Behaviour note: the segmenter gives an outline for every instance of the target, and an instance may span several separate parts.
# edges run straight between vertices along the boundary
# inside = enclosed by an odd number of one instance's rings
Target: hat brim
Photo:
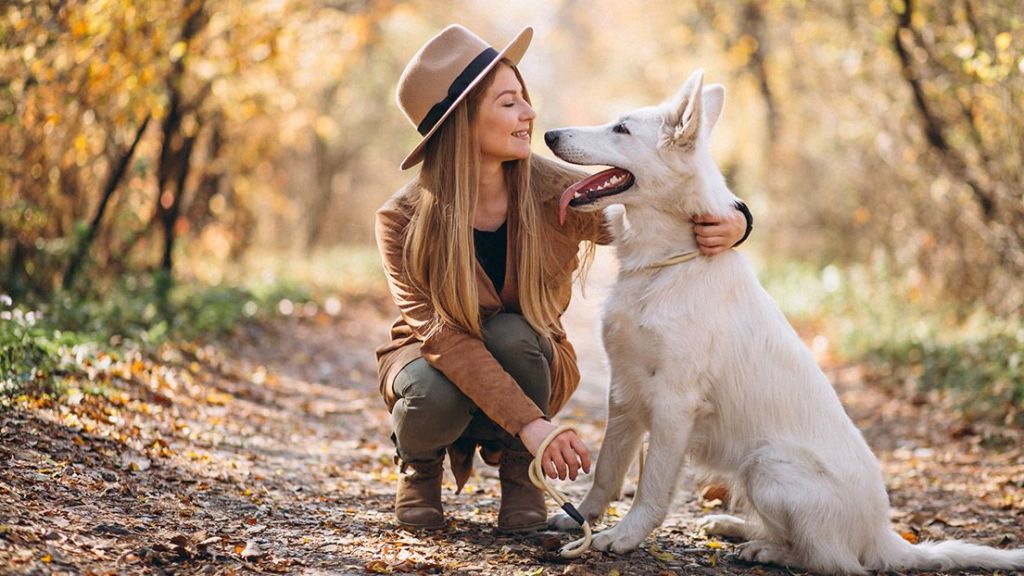
[[[442,126],[445,121],[464,99],[468,93],[484,79],[491,70],[506,58],[517,65],[525,53],[532,39],[533,33],[532,27],[527,26],[501,50],[491,63],[486,66],[467,86],[460,96],[456,99],[418,144],[406,157],[400,165],[401,170],[405,170],[414,166],[423,160],[426,144],[433,134]]]

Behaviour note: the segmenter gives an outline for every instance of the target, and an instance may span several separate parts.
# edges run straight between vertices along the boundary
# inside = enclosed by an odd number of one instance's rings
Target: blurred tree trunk
[[[897,12],[897,25],[893,39],[893,45],[900,62],[903,77],[911,89],[916,108],[921,118],[926,139],[930,146],[938,155],[947,169],[955,176],[963,181],[970,187],[986,221],[993,221],[996,211],[994,193],[974,177],[967,161],[957,149],[950,145],[945,134],[947,129],[942,118],[937,114],[924,89],[922,74],[914,64],[911,50],[925,50],[914,41],[917,34],[913,27],[912,18],[914,7],[914,0],[905,0],[902,12]]]
[[[723,31],[719,36],[727,52],[735,50],[750,51],[743,69],[754,78],[765,107],[768,147],[770,152],[774,149],[779,137],[781,120],[778,110],[777,98],[771,84],[766,63],[768,56],[768,38],[766,32],[766,19],[764,11],[764,0],[744,0],[739,6],[740,16],[737,23],[737,31],[734,35]],[[719,12],[720,3],[708,0],[699,0],[698,7],[708,21],[714,21]],[[732,4],[722,4],[728,10],[732,9]]]
[[[65,272],[62,285],[64,290],[70,289],[95,237],[98,233],[100,225],[108,204],[123,178],[134,155],[136,149],[149,123],[151,116],[146,116],[136,133],[127,150],[123,153],[109,176],[104,188],[100,202],[88,229],[80,239]]]
[[[343,170],[353,155],[353,151],[345,147],[333,149],[330,142],[321,134],[314,132],[314,165],[315,191],[310,203],[310,209],[304,248],[308,251],[317,245],[321,239],[329,216],[334,191],[333,186],[335,176]],[[334,82],[324,92],[321,99],[321,110],[330,110],[332,104],[340,87],[340,83]]]
[[[767,50],[767,36],[765,32],[765,17],[763,7],[763,0],[751,0],[744,4],[741,25],[742,33],[753,39],[755,44],[746,67],[756,80],[759,92],[764,102],[766,110],[768,143],[770,149],[774,149],[777,142],[780,130],[780,119],[778,111],[777,99],[769,81],[769,76],[766,64]]]
[[[184,102],[183,87],[189,45],[208,22],[203,1],[185,0],[184,10],[186,17],[179,40],[184,46],[181,56],[174,62],[167,80],[168,106],[165,117],[161,125],[162,141],[157,170],[158,196],[156,219],[162,226],[164,242],[161,263],[161,268],[169,280],[173,272],[173,250],[176,233],[175,227],[180,213],[181,200],[189,170],[198,128],[184,126],[186,119],[198,123],[197,110],[203,96],[190,105]]]
[[[198,235],[205,226],[213,219],[214,215],[211,211],[211,201],[220,190],[221,184],[224,174],[218,161],[224,144],[223,127],[224,120],[222,114],[216,114],[214,118],[209,122],[210,132],[206,149],[206,168],[185,213],[191,229],[194,235]]]
[[[321,135],[314,135],[314,173],[316,189],[310,203],[310,217],[307,230],[304,247],[307,251],[315,247],[320,240],[328,217],[333,193],[333,180],[338,171],[337,163],[333,162],[329,143]]]

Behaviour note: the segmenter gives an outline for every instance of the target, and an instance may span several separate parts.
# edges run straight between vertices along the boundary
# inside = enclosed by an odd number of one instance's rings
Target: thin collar
[[[699,256],[700,254],[699,250],[691,250],[693,251],[684,252],[670,257],[664,260],[655,262],[638,268],[636,270],[658,269],[684,263],[692,260]]]

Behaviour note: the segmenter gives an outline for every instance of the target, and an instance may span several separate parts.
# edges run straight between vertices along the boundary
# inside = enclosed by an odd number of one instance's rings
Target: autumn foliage
[[[160,270],[173,275],[176,254],[193,252],[209,257],[215,265],[237,256],[252,241],[258,214],[286,212],[286,178],[291,150],[329,131],[329,121],[318,119],[318,109],[307,102],[300,76],[319,63],[296,66],[310,32],[333,36],[332,71],[325,83],[344,83],[348,67],[369,40],[379,7],[373,3],[253,2],[238,0],[189,0],[169,2],[141,1],[14,2],[0,12],[0,68],[4,79],[0,93],[0,139],[5,143],[0,159],[0,260],[4,290],[15,295],[48,294],[61,285],[69,290],[82,275],[101,280],[129,271]]]
[[[440,3],[322,0],[227,0],[22,2],[9,3],[0,15],[0,138],[5,143],[0,159],[0,264],[9,293],[47,293],[62,284],[68,289],[83,275],[95,279],[133,270],[174,270],[175,256],[200,255],[224,263],[254,244],[304,248],[370,238],[371,211],[404,179],[393,166],[413,137],[390,101],[398,70],[421,40],[448,21],[459,20],[498,40],[520,26],[519,22],[498,23],[486,8]],[[594,11],[575,0],[563,0],[548,12],[523,10],[514,18],[538,28],[538,38],[522,68],[541,115],[537,128],[604,119],[615,102],[645,103],[664,95],[697,64],[730,89],[731,110],[721,157],[737,192],[753,202],[762,225],[755,241],[800,258],[851,263],[879,257],[918,279],[923,293],[1012,313],[1024,308],[1024,293],[1014,280],[1024,271],[1023,136],[1024,29],[1015,0],[903,0],[837,3],[767,0],[680,3],[600,2]],[[606,19],[616,21],[618,42],[605,42]]]
[[[746,0],[671,2],[561,0],[545,4],[352,0],[14,1],[0,8],[0,288],[19,305],[79,295],[95,300],[120,283],[151,287],[165,302],[174,279],[220,285],[226,270],[252,251],[284,250],[305,256],[316,248],[372,240],[372,211],[412,175],[395,167],[418,136],[393,105],[393,87],[403,65],[423,40],[451,21],[462,22],[497,44],[529,23],[538,33],[521,67],[536,109],[536,151],[546,153],[537,134],[555,126],[606,121],[624,110],[663,99],[698,65],[729,90],[726,113],[715,137],[715,152],[734,190],[751,205],[758,224],[747,249],[769,262],[794,260],[868,276],[862,283],[907,306],[949,314],[958,325],[979,312],[1016,320],[1024,309],[1024,147],[1024,28],[1017,0],[882,0],[812,3],[796,0]],[[919,340],[899,343],[885,354],[896,361],[904,349],[935,350]],[[850,299],[842,317],[878,320]],[[1011,358],[1024,347],[1010,326]],[[1008,341],[1001,332],[980,343]],[[1014,373],[1008,359],[996,373]],[[868,308],[878,308],[883,299],[868,299]]]

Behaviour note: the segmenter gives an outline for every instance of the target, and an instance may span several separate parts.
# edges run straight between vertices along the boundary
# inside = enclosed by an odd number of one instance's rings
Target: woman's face
[[[529,103],[525,100],[522,87],[513,69],[507,65],[501,64],[496,68],[494,80],[484,93],[471,127],[480,148],[481,159],[483,163],[525,159],[531,154],[530,141],[532,122],[536,115]]]

